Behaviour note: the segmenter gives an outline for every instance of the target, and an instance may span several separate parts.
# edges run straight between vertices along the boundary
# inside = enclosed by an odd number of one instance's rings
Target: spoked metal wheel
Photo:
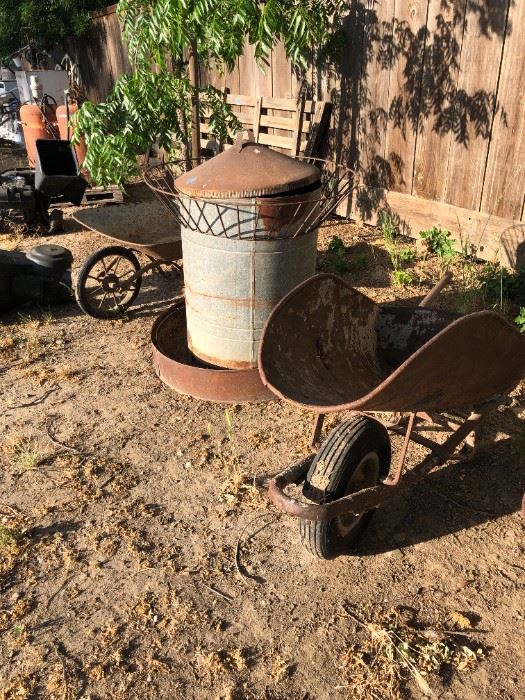
[[[141,266],[135,255],[129,249],[118,246],[111,246],[99,250],[87,258],[79,273],[76,284],[75,293],[78,304],[85,313],[95,318],[102,319],[108,319],[115,318],[123,314],[135,300],[139,292],[141,284]]]
[[[378,422],[369,417],[359,416],[338,425],[326,439],[311,465],[303,487],[303,494],[310,500],[318,504],[327,503],[347,495],[375,485],[389,473],[391,454],[390,442],[387,430]],[[328,521],[317,521],[299,520],[300,539],[310,553],[319,558],[330,559],[344,553],[349,553],[373,515],[373,510],[359,515],[343,515]]]

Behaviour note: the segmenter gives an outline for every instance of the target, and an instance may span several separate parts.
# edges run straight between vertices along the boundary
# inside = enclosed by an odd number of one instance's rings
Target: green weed
[[[13,530],[9,529],[10,528],[4,526],[0,526],[0,548],[4,548],[9,545],[16,541],[16,536]]]
[[[445,270],[456,254],[454,245],[455,240],[451,238],[451,233],[447,230],[435,226],[431,229],[419,232],[420,237],[424,240],[429,252],[436,255],[439,258],[441,270]]]
[[[346,252],[344,244],[341,238],[337,236],[332,236],[328,246],[328,251],[331,255],[331,266],[333,271],[337,274],[343,274],[348,272],[348,263],[346,257]]]
[[[395,284],[401,286],[409,286],[413,284],[415,280],[415,276],[409,271],[401,269],[393,269],[392,276]]]
[[[414,252],[411,248],[407,247],[399,249],[399,258],[401,262],[405,262],[407,263],[414,262],[414,261],[416,257]]]
[[[525,332],[525,307],[521,307],[519,312],[518,314],[514,319],[514,321],[517,325],[521,333]]]

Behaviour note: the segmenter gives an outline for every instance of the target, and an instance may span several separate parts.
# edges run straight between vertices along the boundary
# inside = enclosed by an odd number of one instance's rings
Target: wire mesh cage
[[[320,181],[300,190],[281,195],[234,198],[212,198],[189,196],[178,191],[175,184],[177,177],[188,170],[189,164],[183,161],[174,161],[148,169],[144,175],[145,182],[159,199],[177,218],[183,227],[202,234],[244,240],[268,240],[298,237],[318,228],[349,194],[356,186],[355,173],[345,166],[326,160],[298,155],[302,161],[316,166],[320,172]],[[191,163],[196,166],[205,159]]]

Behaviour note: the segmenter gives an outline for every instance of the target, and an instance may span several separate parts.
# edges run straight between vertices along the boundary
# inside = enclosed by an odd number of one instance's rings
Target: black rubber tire
[[[376,485],[379,481],[387,476],[390,468],[391,454],[390,440],[386,428],[376,420],[365,416],[358,416],[335,427],[324,442],[311,465],[303,486],[303,495],[311,501],[318,504],[328,503],[358,489],[349,487],[358,467],[365,468],[369,462],[373,470],[370,474],[366,486]],[[347,524],[348,531],[343,531],[345,520],[339,519],[319,522],[299,519],[299,530],[302,543],[311,554],[321,559],[331,559],[342,554],[349,554],[373,516],[373,510],[356,517],[355,524]]]
[[[122,302],[112,309],[102,309],[94,305],[90,299],[87,288],[87,282],[88,276],[95,265],[101,261],[106,257],[120,257],[124,258],[131,263],[137,273],[140,273],[141,267],[139,261],[132,251],[126,248],[119,246],[111,246],[100,249],[87,258],[78,274],[75,287],[75,297],[80,307],[86,314],[98,319],[108,319],[117,318],[125,313],[135,300],[140,290],[142,276],[141,274],[137,277],[135,286],[125,298]]]

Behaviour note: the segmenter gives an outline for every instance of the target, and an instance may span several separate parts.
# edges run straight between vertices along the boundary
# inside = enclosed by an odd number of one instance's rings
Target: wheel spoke
[[[112,271],[115,272],[118,261],[122,258],[119,256],[115,256],[110,262],[108,265],[107,270],[107,272],[111,272],[114,266],[115,266],[115,270]]]
[[[104,290],[102,286],[98,285],[99,286],[87,287],[85,288],[88,295],[93,296],[100,293],[100,292],[104,292]]]
[[[104,294],[99,304],[98,308],[101,309],[107,295],[107,292],[104,292]]]

